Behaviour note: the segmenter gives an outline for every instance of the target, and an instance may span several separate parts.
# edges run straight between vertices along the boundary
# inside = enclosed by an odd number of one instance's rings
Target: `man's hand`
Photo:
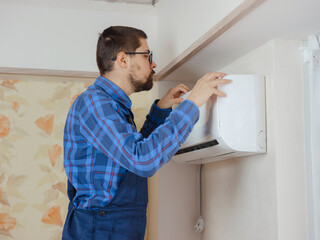
[[[192,101],[199,107],[200,107],[213,95],[215,95],[225,97],[226,95],[222,92],[217,89],[218,85],[220,84],[224,84],[231,83],[231,80],[224,79],[220,79],[226,76],[228,75],[224,73],[211,72],[213,73],[208,73],[198,80],[187,99],[191,100]]]
[[[172,88],[158,101],[157,106],[163,109],[167,109],[172,107],[175,104],[179,104],[184,100],[179,96],[183,93],[187,93],[189,90],[189,88],[183,84],[180,84],[173,88]]]

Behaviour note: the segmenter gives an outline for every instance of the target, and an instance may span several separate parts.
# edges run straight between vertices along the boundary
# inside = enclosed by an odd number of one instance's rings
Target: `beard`
[[[155,73],[155,72],[153,69],[152,71],[148,77],[146,82],[142,82],[133,77],[133,74],[130,74],[129,77],[129,81],[133,88],[134,92],[147,91],[151,89],[152,89],[153,85],[153,77]]]

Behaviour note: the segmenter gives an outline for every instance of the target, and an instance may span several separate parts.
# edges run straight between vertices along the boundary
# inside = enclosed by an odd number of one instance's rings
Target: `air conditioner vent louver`
[[[213,140],[211,141],[199,144],[189,147],[182,149],[179,150],[175,155],[183,154],[184,153],[191,152],[199,150],[210,147],[214,146],[219,144],[217,140]]]
[[[234,154],[236,152],[229,152],[227,153],[214,156],[214,158],[221,158],[221,159],[226,157],[226,156]],[[196,163],[197,160],[190,160],[185,162],[190,163],[194,163],[192,164]],[[203,163],[205,159],[199,159],[198,161],[199,163]]]

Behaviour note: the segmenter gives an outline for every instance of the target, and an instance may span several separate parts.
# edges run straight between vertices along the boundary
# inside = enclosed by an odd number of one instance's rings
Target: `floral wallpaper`
[[[28,240],[41,239],[56,240],[61,238],[63,224],[67,212],[68,200],[66,190],[66,175],[63,168],[63,133],[65,121],[69,108],[76,97],[88,87],[89,83],[79,82],[45,81],[14,80],[0,79],[0,239],[19,239]],[[148,92],[143,92],[132,96],[137,127],[141,128],[150,106]]]

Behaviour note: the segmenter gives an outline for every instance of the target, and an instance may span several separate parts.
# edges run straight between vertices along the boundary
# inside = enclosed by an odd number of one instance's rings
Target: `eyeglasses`
[[[145,54],[149,56],[148,59],[149,63],[152,64],[153,60],[153,55],[152,51],[147,51],[149,52],[125,52],[123,53],[131,55],[138,54]],[[113,61],[114,61],[116,60],[116,56],[111,59]]]

